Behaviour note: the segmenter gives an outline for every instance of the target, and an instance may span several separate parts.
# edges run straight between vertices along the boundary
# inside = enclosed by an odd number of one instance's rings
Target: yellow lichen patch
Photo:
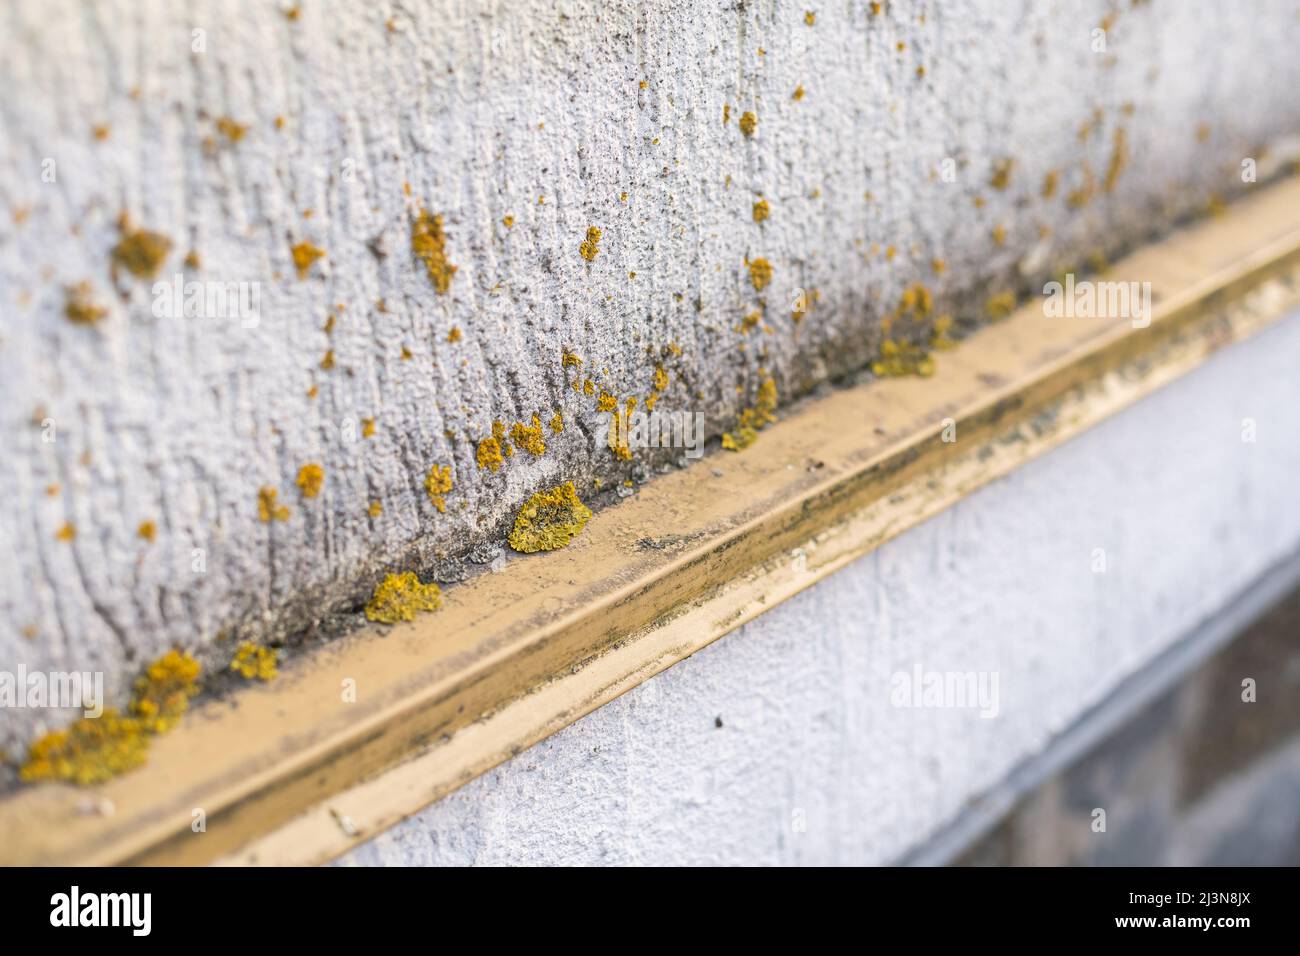
[[[463,336],[461,329],[457,326],[453,326],[450,330],[447,337],[447,342],[453,344],[459,342]]]
[[[445,513],[445,496],[453,490],[453,480],[450,466],[443,466],[434,464],[424,482],[424,486],[431,502],[440,513]]]
[[[319,364],[320,369],[327,371],[332,370],[335,366],[335,358],[333,350],[331,349],[326,351],[326,352]]]
[[[288,521],[290,513],[289,507],[277,504],[278,490],[273,487],[265,486],[258,491],[258,512],[259,520],[265,523],[273,521]]]
[[[747,262],[750,281],[756,291],[761,291],[770,284],[773,274],[773,268],[770,262],[764,258],[757,258]]]
[[[188,653],[172,650],[151,664],[143,675],[136,679],[130,709],[145,729],[156,734],[172,729],[187,710],[190,699],[198,693],[201,664]]]
[[[373,437],[376,432],[376,419],[372,417],[370,418],[363,418],[361,421],[361,433],[363,438]]]
[[[119,222],[121,237],[110,253],[114,269],[123,268],[138,279],[153,279],[172,248],[172,241],[161,234],[141,229],[132,229],[124,215]]]
[[[1013,291],[1007,290],[995,294],[989,297],[985,307],[990,319],[996,321],[1007,318],[1016,307],[1016,296]]]
[[[107,309],[94,300],[92,283],[84,281],[79,283],[65,287],[65,317],[74,323],[92,325],[103,319],[107,314]]]
[[[30,747],[28,757],[20,772],[20,779],[27,782],[62,780],[84,786],[100,783],[144,763],[149,743],[149,733],[140,721],[123,715],[113,708],[106,708],[98,718],[81,718],[66,729],[51,732],[36,740]]]
[[[722,435],[722,445],[725,450],[739,451],[749,446],[756,440],[758,431],[776,420],[775,412],[778,402],[777,389],[774,380],[769,377],[763,380],[760,384],[754,405],[741,410],[738,417],[736,428]]]
[[[662,365],[656,365],[653,382],[653,387],[656,392],[661,392],[667,389],[670,381],[668,374]]]
[[[615,411],[618,407],[618,400],[616,396],[607,392],[602,391],[597,400],[597,410],[601,412]]]
[[[590,510],[578,497],[573,483],[569,482],[549,490],[533,494],[518,513],[508,542],[512,549],[525,553],[554,550],[566,546],[583,528],[592,515]]]
[[[1044,199],[1049,199],[1053,198],[1057,190],[1059,181],[1059,173],[1055,170],[1049,170],[1045,175],[1041,191],[1041,194]]]
[[[730,115],[730,103],[724,103],[722,121],[725,126],[729,123]]]
[[[598,243],[600,242],[602,235],[601,230],[595,226],[591,226],[587,229],[585,240],[580,244],[579,249],[580,254],[586,261],[593,261],[599,253]]]
[[[307,241],[303,241],[291,246],[291,254],[299,280],[305,279],[312,265],[319,259],[325,256],[324,250]]]
[[[76,536],[76,530],[75,525],[70,522],[65,522],[56,533],[57,540],[67,542],[74,540]]]
[[[588,379],[583,381],[582,389],[583,395],[591,396],[595,394],[595,386],[592,380]]]
[[[195,250],[190,250],[183,259],[183,265],[187,268],[193,270],[197,270],[201,268],[202,261],[199,253]]]
[[[411,225],[411,248],[413,253],[424,264],[430,279],[439,293],[444,294],[448,292],[453,277],[458,267],[449,262],[446,251],[446,236],[444,230],[442,215],[432,215],[426,210],[422,209]]]
[[[246,134],[249,127],[245,124],[239,123],[228,117],[222,117],[217,120],[216,126],[218,131],[231,143],[236,143],[243,139]]]
[[[558,434],[563,432],[564,428],[564,420],[561,412],[557,411],[550,420],[549,426],[553,432]]]
[[[302,497],[306,499],[315,498],[319,493],[323,485],[324,477],[324,471],[321,465],[314,463],[309,463],[300,468],[295,483],[300,490]]]
[[[149,520],[145,520],[140,523],[137,530],[138,537],[146,541],[151,542],[155,540],[157,532],[156,522]]]
[[[477,447],[476,456],[477,465],[480,469],[486,468],[493,472],[498,471],[503,461],[502,450],[500,440],[496,437],[489,437],[480,441]]]
[[[250,641],[245,641],[238,648],[230,664],[230,669],[248,681],[255,679],[267,682],[277,677],[277,653],[274,649],[254,644]]]
[[[754,222],[762,222],[768,219],[770,215],[770,205],[765,199],[761,199],[753,204],[752,213]]]
[[[1014,164],[1014,160],[1009,158],[1001,158],[994,163],[994,170],[990,179],[990,187],[1000,190],[1005,190],[1009,185]]]
[[[797,85],[792,94],[792,99],[796,101],[802,100],[807,93],[802,85]]]
[[[991,229],[991,238],[995,245],[1000,246],[1005,245],[1006,235],[1006,227],[1000,224]]]
[[[742,132],[746,137],[752,137],[755,133],[758,121],[756,114],[750,111],[746,111],[742,115],[739,121],[739,125]]]
[[[503,225],[508,229],[512,228],[515,222],[514,217],[510,215],[506,215],[502,220]]]
[[[943,315],[935,319],[930,341],[931,347],[937,350],[947,350],[955,347],[958,343],[949,336],[952,326],[953,320],[950,315]]]
[[[871,365],[874,375],[894,377],[914,374],[923,377],[932,376],[934,369],[933,359],[923,348],[908,342],[888,338],[881,342],[880,356]]]
[[[109,124],[101,124],[92,125],[92,136],[98,141],[103,141],[107,140],[111,132]]]
[[[545,453],[546,448],[542,423],[537,415],[532,415],[530,426],[518,422],[511,426],[510,436],[513,442],[535,456],[540,456]]]
[[[374,500],[369,505],[367,511],[370,518],[377,518],[382,514],[383,510],[382,503],[378,500]]]
[[[1126,133],[1122,126],[1115,131],[1112,151],[1103,185],[1103,190],[1108,193],[1112,192],[1128,161],[1128,151]]]
[[[743,315],[740,330],[741,332],[747,334],[759,325],[761,318],[761,313],[756,311]]]
[[[442,603],[440,587],[435,583],[423,584],[412,571],[399,574],[389,574],[375,589],[371,599],[364,608],[366,618],[373,622],[389,624],[414,620],[418,613],[437,611]]]

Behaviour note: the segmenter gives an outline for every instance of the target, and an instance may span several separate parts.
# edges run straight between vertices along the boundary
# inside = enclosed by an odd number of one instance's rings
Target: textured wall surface
[[[104,670],[116,701],[144,663],[177,644],[223,666],[222,634],[276,640],[349,613],[386,569],[415,569],[449,583],[497,553],[508,520],[528,493],[566,479],[610,489],[653,468],[644,458],[622,463],[594,439],[599,394],[703,412],[716,436],[770,377],[783,399],[872,358],[905,288],[924,281],[935,308],[894,335],[925,341],[938,314],[980,322],[989,298],[1141,239],[1244,188],[1239,163],[1300,128],[1300,27],[1293,2],[1028,3],[997,0],[868,4],[612,2],[211,2],[18,0],[0,12],[0,576],[0,662],[9,667]],[[177,276],[196,283],[257,283],[257,320],[160,310],[152,281]],[[499,471],[479,467],[477,451],[496,423],[529,426],[537,414],[543,435],[518,439]],[[432,466],[449,467],[454,486],[440,513],[422,486]],[[0,744],[29,736],[40,714],[8,711]],[[319,496],[303,498],[294,481],[306,464],[324,470]],[[412,249],[412,223],[427,217],[423,260]],[[602,230],[593,259],[579,252],[590,226]],[[260,488],[279,496],[259,514]]]
[[[1220,607],[1269,565],[1300,548],[1300,383],[1290,371],[1300,350],[1300,314],[1253,340],[1230,347],[1197,371],[893,541],[352,852],[343,863],[644,863],[648,864],[877,863],[890,861],[954,818],[1116,685]],[[892,676],[920,665],[925,671],[997,672],[998,716],[983,719],[975,709],[911,709],[892,706]],[[1256,442],[1242,442],[1242,422],[1256,422]],[[1278,691],[1273,675],[1262,675],[1260,693]],[[1094,572],[1097,548],[1105,549],[1105,573]]]

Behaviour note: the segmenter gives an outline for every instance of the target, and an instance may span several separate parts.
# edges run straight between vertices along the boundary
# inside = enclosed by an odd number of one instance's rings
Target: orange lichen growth
[[[172,248],[171,240],[161,234],[131,227],[125,213],[119,220],[120,239],[110,252],[114,273],[119,266],[137,278],[153,279]]]
[[[268,682],[277,676],[277,653],[274,649],[254,644],[250,641],[245,641],[238,648],[230,664],[230,669],[249,681],[255,679]]]
[[[1006,290],[990,296],[986,302],[985,307],[990,319],[996,321],[1007,318],[1016,307],[1016,294],[1012,291]]]
[[[411,249],[415,256],[423,262],[429,277],[439,294],[446,294],[449,290],[452,279],[458,267],[449,262],[446,251],[446,236],[444,230],[442,215],[432,215],[422,208],[417,218],[412,221],[411,230]]]
[[[994,170],[990,179],[990,186],[998,190],[1005,190],[1009,185],[1014,164],[1014,160],[1009,158],[1001,158],[994,163]]]
[[[372,417],[370,418],[363,418],[361,421],[361,433],[363,438],[373,437],[376,432],[376,419]]]
[[[434,464],[424,482],[424,486],[431,502],[440,513],[445,513],[445,496],[453,490],[453,480],[450,466],[443,466]]]
[[[418,613],[436,611],[442,606],[441,590],[436,583],[423,584],[412,571],[399,574],[389,574],[375,589],[364,610],[366,618],[373,622],[388,624],[414,620]]]
[[[295,483],[300,490],[302,497],[306,499],[315,498],[319,493],[323,485],[324,477],[324,471],[321,465],[314,463],[309,463],[300,468]]]
[[[545,453],[546,448],[542,423],[537,415],[532,415],[530,426],[518,422],[511,426],[510,436],[513,442],[535,456],[540,456]]]
[[[503,461],[502,449],[500,439],[496,435],[482,439],[477,446],[476,457],[477,466],[481,469],[486,468],[493,472],[498,471]]]
[[[762,222],[768,219],[770,215],[770,205],[765,199],[761,199],[753,204],[752,211],[753,220],[756,222]]]
[[[1125,129],[1121,127],[1115,130],[1112,151],[1103,185],[1103,190],[1108,193],[1112,192],[1128,161],[1128,149]]]
[[[228,117],[220,117],[216,123],[217,129],[230,143],[236,143],[243,139],[246,134],[249,127],[245,124],[241,124]]]
[[[653,382],[653,387],[656,392],[661,392],[667,389],[670,381],[668,374],[662,365],[656,365]]]
[[[583,380],[582,391],[584,395],[591,396],[595,394],[595,386],[591,379]]]
[[[378,499],[370,503],[367,510],[369,517],[376,518],[382,514],[383,510],[382,504]]]
[[[26,782],[61,780],[84,786],[100,783],[144,763],[149,742],[148,732],[139,721],[123,715],[115,709],[106,708],[99,718],[81,718],[66,729],[50,732],[32,743],[25,763],[20,770],[20,779]]]
[[[136,679],[130,709],[145,729],[156,734],[172,729],[188,709],[190,699],[198,693],[201,664],[188,653],[172,650],[150,665],[143,676]]]
[[[461,329],[457,326],[453,326],[449,331],[447,338],[448,343],[454,344],[462,340],[463,335]]]
[[[952,326],[953,320],[950,315],[943,315],[935,319],[930,340],[931,347],[937,350],[947,350],[955,347],[958,343],[949,336]]]
[[[508,229],[512,228],[515,221],[513,215],[506,215],[502,220],[503,225]]]
[[[805,95],[805,88],[801,85],[797,85],[792,94],[792,100],[799,101],[803,99]]]
[[[326,351],[326,352],[319,364],[320,369],[327,371],[332,370],[335,366],[335,358],[333,350],[331,349]]]
[[[551,489],[533,494],[518,513],[508,543],[512,549],[525,553],[554,550],[565,546],[582,531],[592,514],[589,508],[578,498],[574,484],[569,482]]]
[[[94,300],[93,288],[90,282],[84,281],[79,283],[65,287],[65,317],[74,323],[92,325],[103,319],[107,314],[107,309]]]
[[[197,270],[201,268],[202,261],[199,253],[195,250],[190,250],[183,259],[183,265],[192,270]]]
[[[580,244],[579,249],[580,254],[586,261],[593,261],[599,253],[598,243],[600,242],[602,235],[601,230],[595,226],[591,226],[587,229],[585,240]]]
[[[1045,175],[1042,187],[1041,194],[1044,199],[1052,199],[1057,190],[1059,181],[1059,173],[1055,170],[1049,170]]]
[[[266,524],[272,521],[288,521],[290,513],[289,507],[277,504],[278,490],[269,486],[263,486],[258,493],[258,512],[259,520]]]
[[[549,426],[554,433],[558,434],[563,432],[564,428],[564,420],[561,412],[557,411],[552,417],[549,422]]]
[[[608,392],[602,391],[597,400],[597,410],[601,412],[615,411],[618,407],[618,400],[616,396]]]
[[[67,728],[46,734],[31,745],[27,760],[19,772],[23,781],[61,780],[84,786],[99,783],[144,764],[152,735],[170,730],[187,710],[189,701],[197,692],[201,667],[191,655],[173,650],[154,662],[136,682],[128,716],[113,708],[106,708],[98,718],[83,717]]]
[[[575,354],[566,350],[562,350],[562,368],[575,367],[580,367],[583,363],[582,358]]]
[[[742,132],[746,137],[752,137],[755,133],[758,121],[756,114],[750,111],[746,111],[742,115],[739,121],[739,125]]]
[[[137,535],[142,539],[149,542],[153,542],[156,538],[157,530],[156,523],[151,520],[145,520],[140,523],[137,530]]]
[[[326,255],[324,250],[307,241],[303,241],[291,246],[291,254],[299,280],[305,279],[312,265],[319,259]]]
[[[778,403],[777,389],[774,380],[769,377],[761,381],[754,405],[741,410],[735,429],[722,435],[722,447],[727,450],[738,451],[748,447],[757,439],[759,431],[767,425],[776,421],[775,411]]]
[[[770,284],[773,274],[773,267],[766,258],[757,258],[747,262],[750,281],[756,291],[761,291]]]
[[[914,374],[923,377],[932,376],[934,369],[934,361],[923,348],[908,342],[887,338],[881,344],[879,357],[871,365],[874,375],[893,377]]]
[[[92,136],[98,141],[104,141],[108,139],[111,129],[109,125],[100,123],[92,126]]]
[[[67,542],[74,540],[76,536],[76,530],[75,525],[70,522],[65,522],[56,533],[57,540]]]

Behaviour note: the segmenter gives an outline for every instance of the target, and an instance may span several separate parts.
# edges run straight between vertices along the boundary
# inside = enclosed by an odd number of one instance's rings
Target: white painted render
[[[880,548],[347,855],[344,864],[875,864],[894,860],[955,819],[1145,664],[1183,639],[1272,565],[1300,550],[1300,381],[1293,372],[1300,342],[1300,313],[1252,340],[1229,347],[1200,369]],[[998,716],[982,719],[979,710],[894,707],[892,676],[919,666],[926,671],[998,674]],[[1273,674],[1246,674],[1267,694]],[[1242,441],[1245,420],[1255,423],[1255,442]],[[1096,549],[1105,549],[1105,572],[1095,573]]]
[[[356,622],[356,609],[382,572],[411,569],[449,584],[497,558],[509,519],[530,492],[568,479],[612,488],[653,471],[645,459],[623,465],[591,438],[599,416],[560,362],[565,348],[583,357],[582,375],[621,399],[649,396],[657,364],[671,377],[660,408],[703,412],[716,436],[770,374],[785,400],[877,354],[881,320],[911,283],[924,281],[961,329],[982,320],[987,297],[1136,243],[1243,191],[1241,162],[1256,159],[1262,182],[1286,153],[1265,148],[1300,130],[1300,25],[1293,2],[1188,0],[1115,5],[1097,0],[888,2],[874,15],[868,3],[513,0],[506,2],[291,0],[15,0],[0,6],[0,539],[0,663],[13,668],[104,671],[113,704],[147,663],[177,645],[222,670],[234,639],[276,640]],[[258,322],[155,314],[152,283],[110,270],[120,213],[173,243],[158,278],[258,285]],[[499,473],[479,470],[474,448],[492,427],[559,413],[568,425],[537,459],[519,450]],[[421,208],[443,216],[454,276],[441,294],[410,252],[410,223]],[[0,744],[11,751],[67,715],[0,713]],[[85,282],[105,317],[92,327],[66,319],[67,286]],[[456,486],[439,514],[421,486],[432,465],[450,465]],[[326,473],[320,497],[301,500],[293,478],[309,462]],[[275,487],[290,520],[259,521],[258,488]],[[299,280],[289,251],[302,241],[326,252]],[[761,256],[773,265],[772,285],[756,291],[745,264]],[[603,230],[597,258],[586,262],[578,248],[590,225]],[[816,302],[800,324],[791,309],[801,292]],[[751,137],[739,129],[744,112],[757,116]],[[760,197],[771,217],[753,220]]]

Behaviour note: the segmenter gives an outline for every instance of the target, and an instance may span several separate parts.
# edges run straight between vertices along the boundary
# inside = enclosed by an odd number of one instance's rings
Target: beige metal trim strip
[[[1150,327],[1135,330],[1126,320],[1046,319],[1038,300],[939,356],[933,378],[886,379],[842,390],[787,412],[752,447],[652,481],[632,497],[597,514],[567,550],[512,561],[503,573],[483,576],[447,592],[444,609],[406,626],[357,633],[293,662],[278,681],[198,706],[177,730],[155,741],[146,767],[97,788],[116,810],[107,817],[77,812],[85,792],[54,784],[25,788],[0,802],[0,863],[318,863],[327,861],[618,695],[957,500],[1200,364],[1217,349],[1263,328],[1300,306],[1300,180],[1287,180],[1122,261],[1101,279],[1152,283],[1154,306]],[[195,808],[206,814],[206,833],[190,830]],[[341,687],[355,680],[357,702],[344,703]],[[956,442],[942,440],[948,423],[956,427]]]

